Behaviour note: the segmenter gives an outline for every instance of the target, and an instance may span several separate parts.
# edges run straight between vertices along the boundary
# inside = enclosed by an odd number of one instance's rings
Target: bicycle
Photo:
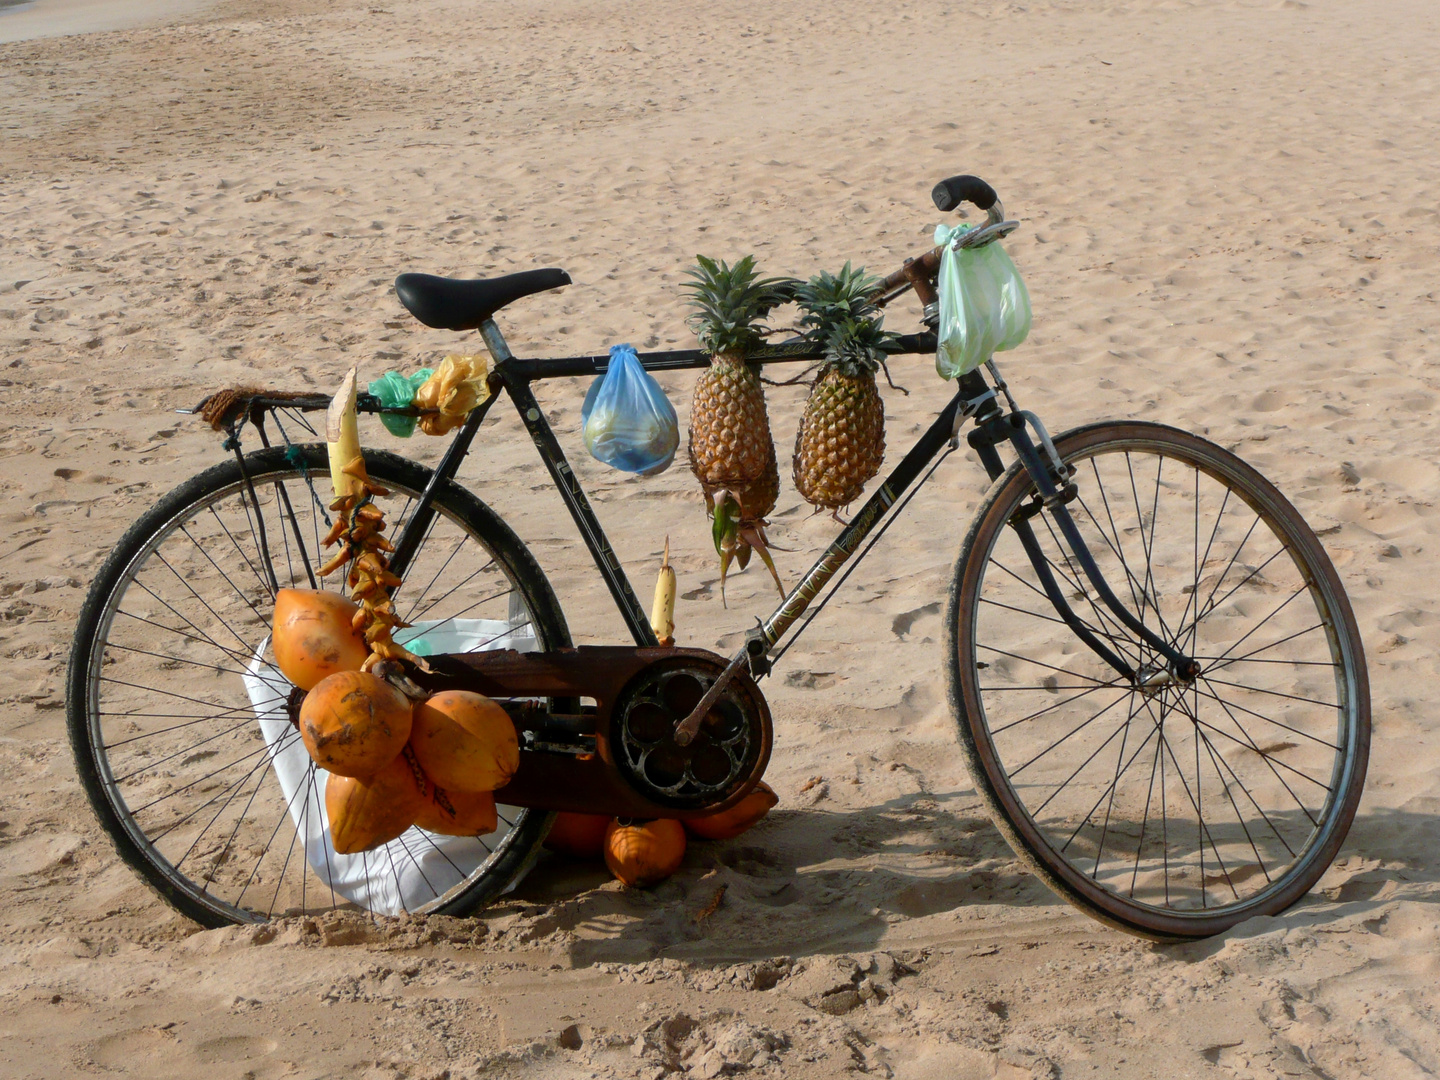
[[[535,380],[603,373],[605,355],[523,360],[512,355],[493,317],[512,300],[570,283],[564,271],[547,269],[471,281],[402,274],[396,292],[426,326],[479,333],[494,360],[490,397],[470,414],[433,470],[385,451],[365,451],[370,477],[387,488],[407,631],[396,640],[432,660],[423,687],[464,686],[503,700],[525,739],[521,770],[501,794],[500,828],[486,837],[442,840],[416,829],[369,855],[336,857],[326,845],[315,764],[294,756],[299,695],[267,660],[270,603],[279,587],[339,588],[315,572],[329,517],[314,480],[326,475],[325,446],[291,441],[329,397],[250,391],[224,417],[230,459],[181,484],[131,526],[98,575],[79,619],[68,677],[68,725],[81,782],[123,859],[180,911],[207,926],[343,907],[463,914],[494,900],[529,868],[558,809],[680,818],[733,804],[757,783],[770,754],[771,720],[758,684],[964,438],[991,479],[956,559],[944,629],[946,683],[964,757],[999,829],[1023,861],[1061,896],[1104,923],[1156,939],[1215,935],[1245,918],[1282,911],[1314,885],[1338,851],[1361,797],[1370,740],[1369,692],[1362,643],[1344,590],[1316,535],[1275,487],[1229,451],[1178,429],[1141,421],[1094,423],[1051,438],[1038,416],[1021,408],[993,360],[957,380],[955,395],[800,581],[731,658],[695,649],[662,648],[530,387]],[[564,614],[538,563],[505,522],[453,478],[500,394],[509,395],[626,623],[635,645],[574,647]],[[898,353],[934,353],[938,248],[909,261],[880,284],[882,306],[913,289],[924,307],[925,326],[897,342]],[[985,243],[1014,229],[990,185],[963,175],[938,184],[932,198],[943,212],[969,200],[988,217],[954,243]],[[813,344],[766,344],[750,361],[770,365],[819,359]],[[694,369],[709,362],[698,349],[641,354],[647,370]],[[415,416],[361,394],[361,412]],[[240,436],[249,425],[263,446],[246,454]]]

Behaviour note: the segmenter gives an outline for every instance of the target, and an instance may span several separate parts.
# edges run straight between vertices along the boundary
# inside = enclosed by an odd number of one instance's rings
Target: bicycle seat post
[[[480,325],[479,329],[487,349],[497,366],[505,363],[513,359],[513,355],[493,318],[488,318]]]

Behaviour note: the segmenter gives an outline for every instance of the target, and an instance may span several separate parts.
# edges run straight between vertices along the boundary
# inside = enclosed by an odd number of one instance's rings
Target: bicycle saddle
[[[502,307],[527,295],[571,284],[569,273],[557,268],[543,268],[491,278],[463,279],[416,273],[402,274],[395,279],[395,290],[405,308],[424,324],[432,328],[462,331],[476,329]]]

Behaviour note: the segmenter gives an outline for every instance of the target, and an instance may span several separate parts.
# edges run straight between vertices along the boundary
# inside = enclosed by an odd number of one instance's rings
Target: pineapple
[[[697,265],[686,272],[693,279],[685,285],[693,312],[689,321],[712,362],[696,383],[690,418],[689,455],[691,468],[700,483],[715,524],[716,547],[721,556],[722,586],[732,557],[746,565],[751,549],[759,551],[783,595],[783,589],[768,552],[763,516],[773,509],[778,492],[778,469],[759,372],[745,361],[748,353],[760,344],[767,329],[759,322],[775,307],[792,299],[796,282],[786,278],[759,278],[753,255],[741,259],[733,266],[697,255]]]
[[[697,380],[690,417],[689,450],[691,468],[710,499],[717,491],[751,484],[764,474],[767,456],[773,449],[763,390],[757,371],[745,362],[745,355],[761,342],[766,328],[757,324],[772,308],[790,299],[791,281],[779,278],[761,279],[756,274],[753,255],[743,258],[733,266],[697,255],[697,266],[686,271],[693,280],[686,285],[693,312],[690,322],[703,348],[711,355],[711,365]]]
[[[828,509],[838,518],[838,510],[860,496],[866,483],[878,472],[884,455],[884,407],[875,382],[875,371],[883,364],[887,344],[895,335],[884,331],[872,297],[877,280],[847,263],[838,276],[823,272],[798,288],[797,299],[805,313],[801,321],[809,337],[824,344],[826,357],[806,405],[797,433],[792,466],[796,488],[817,510]]]

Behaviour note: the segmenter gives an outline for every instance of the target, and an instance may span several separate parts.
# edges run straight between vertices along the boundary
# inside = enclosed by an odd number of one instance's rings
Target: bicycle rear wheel
[[[495,897],[529,865],[550,824],[549,813],[501,806],[498,831],[481,838],[438,837],[414,827],[386,846],[361,855],[337,856],[328,841],[323,813],[325,774],[311,762],[286,711],[292,688],[274,665],[269,639],[276,588],[343,588],[342,574],[314,581],[327,524],[328,458],[323,445],[248,454],[244,473],[233,459],[198,475],[166,496],[128,531],[99,573],[78,621],[68,677],[68,724],[79,775],[97,815],[125,861],[182,913],[208,926],[341,908],[462,914]],[[417,652],[460,652],[483,648],[550,649],[571,644],[563,613],[535,559],[499,517],[457,484],[440,486],[433,505],[437,513],[395,594],[397,613],[416,626],[395,636]],[[431,477],[429,469],[386,452],[366,451],[367,470],[393,494],[379,500],[397,536]]]
[[[1035,538],[1072,609],[1093,635],[1140,673],[1125,679],[1082,642],[1056,614],[1013,526],[1034,488],[1018,462],[996,481],[983,502],[956,564],[947,617],[947,669],[951,702],[973,776],[1010,845],[1056,892],[1097,918],[1132,932],[1161,939],[1208,937],[1250,916],[1279,913],[1311,888],[1335,856],[1356,810],[1364,781],[1370,730],[1368,683],[1360,635],[1340,581],[1314,533],[1277,489],[1232,453],[1177,429],[1139,422],[1099,424],[1069,432],[1055,441],[1080,491],[1068,508],[1109,585],[1146,626],[1201,665],[1194,683],[1167,682],[1164,659],[1105,608],[1046,512],[1028,519]]]

